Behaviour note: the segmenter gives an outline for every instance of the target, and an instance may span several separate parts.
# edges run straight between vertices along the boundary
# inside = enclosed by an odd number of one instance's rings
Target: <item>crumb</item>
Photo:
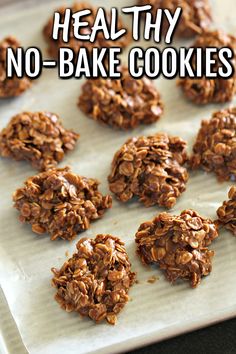
[[[152,277],[148,278],[147,282],[151,284],[155,283],[158,279],[159,281],[159,277],[155,276],[150,276]]]

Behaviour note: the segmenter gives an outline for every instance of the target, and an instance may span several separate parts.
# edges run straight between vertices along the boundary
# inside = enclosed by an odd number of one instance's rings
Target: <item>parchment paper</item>
[[[2,325],[2,351],[13,353],[9,344],[9,332],[18,341],[31,353],[39,354],[64,353],[113,353],[128,349],[218,321],[236,315],[236,239],[228,232],[223,231],[211,247],[216,253],[213,263],[213,270],[211,275],[203,280],[201,285],[193,291],[185,281],[172,286],[165,280],[163,273],[156,269],[143,267],[135,254],[134,236],[140,223],[151,218],[162,210],[157,207],[147,208],[135,201],[127,204],[121,204],[114,199],[113,208],[105,214],[104,218],[94,223],[82,236],[94,237],[99,233],[110,233],[121,237],[125,242],[134,269],[138,274],[139,283],[130,290],[131,300],[120,314],[115,328],[104,323],[96,325],[89,319],[83,319],[76,314],[63,312],[53,298],[55,292],[50,283],[52,266],[60,267],[66,259],[66,250],[71,255],[80,236],[71,243],[64,241],[50,241],[48,236],[38,236],[32,232],[29,226],[20,224],[17,219],[18,213],[12,207],[11,196],[15,189],[23,185],[24,180],[36,172],[26,163],[0,159],[0,281],[6,302],[4,306],[8,327]],[[100,179],[103,193],[108,193],[107,177],[113,155],[128,137],[165,131],[173,135],[179,135],[188,141],[190,150],[202,118],[210,118],[212,112],[225,106],[223,105],[199,107],[186,101],[177,87],[175,80],[157,79],[154,83],[160,91],[165,104],[165,113],[161,120],[155,124],[126,133],[102,126],[86,117],[79,110],[76,105],[83,80],[58,80],[56,69],[44,70],[43,74],[23,96],[17,99],[0,101],[0,128],[2,129],[13,115],[24,110],[47,110],[59,114],[67,128],[72,128],[82,134],[76,150],[66,156],[61,166],[70,165],[75,173]],[[17,36],[24,47],[33,45],[41,48],[46,56],[45,44],[40,31],[54,8],[64,2],[56,1],[22,9],[17,5],[9,10],[1,10],[0,37],[11,34]],[[215,219],[216,215],[215,211],[226,197],[230,183],[218,183],[214,175],[200,171],[191,174],[186,191],[178,201],[172,213],[179,213],[186,208],[194,208],[203,215]],[[236,4],[234,0],[212,0],[216,25],[235,33],[235,17]],[[116,1],[94,1],[94,4],[108,7],[117,5]],[[147,283],[147,279],[153,275],[159,276],[159,280],[153,284]],[[135,2],[121,0],[119,6],[131,5]],[[149,43],[132,43],[135,45],[148,47]],[[176,47],[190,42],[175,42]],[[126,61],[128,51],[124,51],[123,57]]]

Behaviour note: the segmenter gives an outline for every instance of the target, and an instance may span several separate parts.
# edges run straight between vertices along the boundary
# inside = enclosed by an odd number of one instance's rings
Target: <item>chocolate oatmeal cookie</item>
[[[127,33],[115,41],[107,40],[104,37],[102,33],[98,33],[96,40],[92,43],[88,41],[80,40],[76,39],[73,35],[73,25],[72,20],[70,26],[69,41],[66,43],[63,41],[61,33],[58,40],[53,40],[52,38],[53,22],[54,16],[52,16],[47,23],[43,29],[43,33],[44,37],[48,44],[48,51],[52,58],[58,59],[58,52],[59,48],[63,47],[67,47],[72,49],[77,54],[81,47],[85,47],[90,52],[94,47],[101,48],[106,47],[104,48],[114,47],[114,46],[123,48],[123,47],[127,46],[130,41],[130,35]],[[80,31],[81,34],[89,34],[94,23],[95,18],[98,9],[85,2],[75,2],[71,7],[67,6],[63,6],[56,10],[56,11],[60,13],[63,23],[64,14],[66,9],[70,7],[72,14],[73,14],[79,11],[87,9],[91,10],[91,15],[83,16],[83,20],[89,23],[88,27],[81,28]],[[125,28],[120,18],[118,21],[118,29]],[[107,12],[107,19],[109,20],[110,16]]]
[[[61,308],[69,312],[75,311],[81,315],[90,317],[94,321],[98,322],[106,319],[108,323],[115,324],[117,319],[117,315],[129,300],[128,292],[135,279],[135,273],[131,272],[131,265],[123,243],[119,238],[109,235],[105,235],[99,234],[95,239],[83,238],[76,244],[77,252],[59,269],[52,268],[53,275],[52,284],[57,290],[55,297],[56,301],[60,304]]]
[[[219,219],[220,225],[223,225],[224,227],[232,232],[235,237],[236,235],[236,186],[232,186],[229,191],[228,196],[228,200],[223,202],[222,206],[218,207],[217,214]]]
[[[236,92],[236,72],[235,70],[233,76],[227,79],[221,78],[215,78],[209,79],[204,76],[201,78],[193,78],[187,77],[179,80],[178,84],[187,98],[197,104],[218,103],[222,103],[227,102],[232,100]],[[234,55],[231,61],[236,70],[236,37],[225,33],[219,30],[215,31],[204,31],[196,40],[192,47],[200,48],[215,47],[219,49],[223,47],[228,47],[233,51]],[[215,72],[217,69],[221,64],[217,58],[215,66]],[[194,65],[194,61],[192,66],[195,67]]]
[[[25,182],[23,187],[16,190],[13,196],[14,206],[20,213],[19,220],[24,223],[28,223],[32,225],[32,231],[38,234],[48,233],[53,241],[58,238],[68,240],[72,240],[79,233],[89,228],[91,222],[102,217],[105,211],[111,207],[112,203],[112,199],[110,195],[103,196],[98,189],[99,182],[95,179],[83,177],[75,174],[68,167],[61,169],[52,169],[29,178]]]
[[[20,44],[14,37],[10,36],[0,41],[0,98],[8,98],[18,96],[22,94],[25,91],[31,86],[30,80],[26,77],[18,78],[15,76],[12,78],[7,78],[6,75],[6,62],[7,48],[10,47],[16,50],[17,47],[20,47]]]
[[[208,28],[212,20],[211,12],[211,8],[208,0],[139,0],[137,5],[151,5],[152,9],[151,11],[155,19],[157,9],[169,9],[173,14],[177,7],[182,7],[182,12],[181,17],[176,29],[176,35],[180,37],[191,37],[197,34],[200,34],[203,30]],[[168,22],[164,20],[164,31],[166,32],[168,28]]]
[[[185,210],[178,216],[174,216],[167,213],[161,213],[151,221],[148,221],[141,224],[135,237],[138,248],[138,254],[144,264],[156,264],[164,271],[167,278],[170,282],[174,282],[179,278],[189,280],[192,287],[196,287],[201,282],[201,278],[209,274],[212,269],[212,258],[215,253],[207,248],[218,235],[218,231],[216,225],[209,219],[203,218],[196,212],[192,210]]]
[[[0,155],[4,157],[9,157],[18,160],[24,160],[29,161],[34,168],[42,171],[56,166],[64,157],[65,153],[74,149],[79,135],[71,130],[66,130],[62,125],[57,115],[49,112],[23,112],[13,117],[5,129],[0,132]]]
[[[187,160],[186,146],[186,142],[178,137],[171,137],[164,133],[159,133],[155,135],[146,137],[142,136],[138,138],[131,138],[117,151],[113,159],[111,173],[108,178],[110,189],[121,202],[126,202],[134,196],[138,196],[140,201],[147,206],[158,205],[170,208],[174,206],[178,197],[185,191],[188,178],[188,174],[184,165]]]
[[[155,122],[159,119],[163,112],[163,104],[161,100],[160,95],[149,79],[145,78],[136,80],[130,76],[128,68],[122,66],[121,71],[122,75],[121,79],[106,79],[100,78],[87,80],[82,89],[78,104],[82,111],[97,121],[113,127],[125,130],[134,128],[141,124],[150,124]]]
[[[236,108],[229,108],[213,113],[213,114],[210,120],[203,120],[194,145],[193,148],[193,154],[190,160],[190,166],[194,169],[201,167],[208,172],[215,172],[215,173],[220,181],[230,180],[235,181],[236,179]]]

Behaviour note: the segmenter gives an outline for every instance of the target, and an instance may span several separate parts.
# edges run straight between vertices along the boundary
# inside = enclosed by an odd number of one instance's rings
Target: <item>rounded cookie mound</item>
[[[66,152],[73,150],[79,135],[71,130],[66,130],[62,125],[57,115],[47,112],[23,112],[13,117],[5,129],[0,132],[0,155],[4,157],[10,157],[16,160],[24,160],[29,161],[34,168],[42,171],[54,167],[63,159]]]
[[[60,31],[58,40],[52,39],[53,28],[54,18],[54,14],[43,28],[43,35],[49,46],[48,51],[51,56],[56,59],[58,58],[58,52],[60,48],[67,47],[73,49],[74,53],[78,53],[81,48],[86,48],[90,53],[93,48],[105,48],[114,47],[114,46],[123,48],[123,47],[127,46],[130,41],[130,35],[126,33],[126,34],[114,41],[106,40],[102,32],[98,32],[95,40],[93,43],[87,40],[82,40],[74,38],[73,27],[73,20],[70,21],[69,40],[65,43],[62,38],[62,34]],[[82,27],[79,31],[80,35],[87,35],[91,33],[94,23],[98,9],[88,3],[84,2],[75,2],[71,7],[67,6],[62,6],[55,11],[60,13],[60,22],[63,23],[66,9],[71,9],[71,16],[77,12],[85,10],[89,10],[92,12],[88,15],[83,16],[83,21],[87,22],[89,26]],[[117,30],[125,28],[122,22],[121,18],[118,18],[117,25]],[[106,14],[109,23],[110,21],[110,16],[108,12]]]
[[[155,135],[146,137],[144,136],[129,139],[116,153],[113,159],[111,173],[108,178],[110,189],[116,195],[118,199],[124,202],[128,201],[134,196],[138,196],[140,200],[147,206],[151,206],[157,204],[169,208],[175,205],[177,199],[186,188],[186,183],[188,179],[187,169],[183,166],[187,160],[186,146],[186,142],[178,137],[171,137],[164,133],[159,133]]]
[[[192,287],[196,287],[200,282],[202,277],[209,274],[212,268],[211,262],[214,252],[208,249],[208,245],[218,236],[217,226],[210,220],[202,217],[196,212],[192,210],[185,210],[178,216],[174,216],[167,213],[161,213],[151,221],[148,221],[141,224],[135,237],[138,245],[138,254],[144,264],[150,264],[154,263],[164,270],[167,278],[170,282],[174,282],[179,278],[189,280]]]
[[[180,20],[178,24],[175,32],[177,36],[186,38],[191,37],[197,34],[201,33],[202,30],[207,29],[210,24],[212,20],[211,11],[210,5],[208,0],[139,0],[137,5],[152,5],[152,12],[153,16],[156,16],[156,11],[159,9],[169,9],[173,15],[178,6],[182,8],[182,12]],[[168,28],[168,22],[164,19],[164,31],[166,32]]]
[[[78,104],[82,111],[97,121],[113,127],[125,130],[134,128],[141,124],[150,124],[155,122],[159,119],[163,112],[163,105],[159,93],[155,88],[150,80],[146,78],[139,79],[137,80],[131,77],[127,68],[123,67],[121,70],[122,75],[121,79],[105,79],[101,78],[88,80],[83,86],[81,95],[80,95]]]
[[[77,252],[58,270],[54,268],[52,270],[54,276],[52,280],[52,284],[57,290],[55,298],[62,308],[69,312],[73,311],[77,312],[83,316],[88,316],[96,322],[106,319],[108,323],[115,324],[117,315],[129,300],[128,293],[130,287],[133,283],[135,278],[135,274],[131,272],[131,265],[123,243],[119,238],[108,235],[99,234],[95,239],[83,238],[76,244]]]
[[[223,202],[223,205],[218,208],[217,213],[219,220],[220,224],[224,226],[224,227],[232,232],[235,237],[236,235],[236,187],[232,186],[229,191],[228,196],[229,200]]]
[[[16,50],[17,47],[20,47],[20,43],[13,37],[10,36],[0,41],[0,98],[5,98],[19,96],[31,86],[30,80],[26,77],[18,78],[15,76],[12,78],[7,78],[6,75],[6,58],[7,48],[10,47]]]
[[[13,196],[14,206],[20,213],[19,221],[31,224],[34,232],[40,234],[46,233],[50,234],[52,240],[59,238],[71,240],[80,232],[89,228],[91,221],[98,219],[102,217],[106,209],[111,208],[112,202],[112,198],[108,195],[104,196],[99,192],[97,180],[80,176],[72,173],[71,169],[67,167],[62,169],[52,169],[29,178],[24,182],[24,187],[17,189]]]
[[[215,172],[220,181],[230,180],[235,181],[236,179],[236,108],[230,108],[213,113],[211,120],[203,120],[195,143],[193,147],[193,154],[190,161],[190,165],[194,169],[201,167],[208,172]]]
[[[233,76],[227,79],[223,78],[217,78],[209,79],[204,76],[201,78],[193,78],[187,77],[179,80],[178,84],[183,91],[186,97],[192,101],[197,104],[218,103],[222,103],[227,102],[232,100],[236,92],[236,74],[235,69]],[[231,61],[232,65],[236,68],[236,37],[227,34],[222,31],[216,30],[218,31],[204,31],[196,40],[196,41],[192,47],[201,48],[215,47],[219,49],[223,47],[228,47],[233,51],[234,55],[233,59]],[[222,65],[220,61],[216,60],[215,71],[217,71],[217,68]],[[193,61],[193,68],[195,65]]]

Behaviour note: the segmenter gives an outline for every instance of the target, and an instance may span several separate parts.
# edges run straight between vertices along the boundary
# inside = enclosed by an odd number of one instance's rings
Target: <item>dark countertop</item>
[[[161,342],[142,348],[136,350],[128,353],[131,354],[150,354],[154,353],[163,354],[228,354],[236,354],[236,318],[230,320],[196,331],[189,333]]]

